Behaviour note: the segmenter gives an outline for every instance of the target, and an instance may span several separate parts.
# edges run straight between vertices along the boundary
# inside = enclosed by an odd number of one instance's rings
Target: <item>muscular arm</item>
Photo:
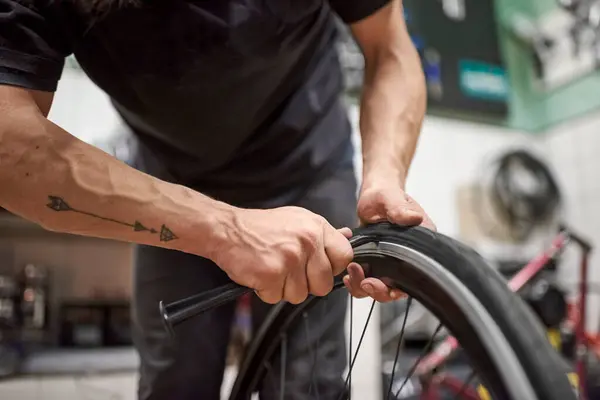
[[[135,170],[104,152],[79,140],[45,118],[52,102],[52,94],[0,85],[0,189],[0,206],[50,230],[152,245],[175,249],[211,258],[216,237],[225,233],[219,231],[220,222],[228,217],[232,207],[216,201],[182,186],[167,183]]]
[[[423,74],[418,55],[407,32],[404,20],[401,0],[392,0],[389,4],[370,16],[351,25],[351,29],[365,57],[365,74],[364,89],[361,102],[360,126],[363,151],[363,182],[368,183],[374,177],[398,180],[404,186],[409,167],[415,151],[426,106],[426,95]]]

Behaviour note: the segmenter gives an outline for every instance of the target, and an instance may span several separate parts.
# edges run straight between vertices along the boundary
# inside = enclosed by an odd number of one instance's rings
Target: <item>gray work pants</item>
[[[137,249],[134,282],[134,341],[141,358],[139,400],[218,400],[225,366],[226,354],[235,308],[235,304],[229,304],[190,320],[177,328],[177,341],[170,341],[161,323],[158,307],[159,300],[168,302],[220,286],[230,281],[225,273],[209,260],[184,253],[140,245]],[[308,318],[288,338],[286,374],[286,399],[303,400],[314,399],[335,400],[342,386],[342,375],[347,359],[345,348],[344,328],[347,294],[342,289],[309,312]],[[335,227],[356,226],[356,179],[351,165],[345,165],[308,190],[302,198],[294,204],[308,209],[323,216]],[[279,368],[273,368],[265,380],[260,396],[264,400],[278,399]],[[252,303],[253,327],[257,329],[271,307],[255,298]],[[312,374],[315,353],[311,351],[318,344],[319,350],[316,361],[318,374]]]

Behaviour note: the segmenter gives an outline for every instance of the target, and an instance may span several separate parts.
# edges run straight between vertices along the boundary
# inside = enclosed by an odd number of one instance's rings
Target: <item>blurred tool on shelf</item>
[[[524,242],[537,232],[543,231],[550,232],[555,232],[558,225],[561,211],[562,199],[560,189],[547,165],[532,153],[521,149],[504,152],[491,163],[482,169],[482,175],[477,188],[473,206],[476,213],[483,232],[487,233],[489,237],[502,241],[509,241],[519,243]]]
[[[21,316],[21,325],[23,329],[41,331],[47,328],[48,323],[49,301],[49,280],[47,267],[31,264],[27,264],[20,273],[18,278],[22,289],[20,310]]]

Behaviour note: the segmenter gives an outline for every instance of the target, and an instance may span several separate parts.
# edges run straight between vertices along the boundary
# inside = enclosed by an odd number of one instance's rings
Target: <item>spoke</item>
[[[475,377],[476,374],[475,371],[472,371],[459,390],[453,399],[454,400],[459,400],[464,392],[469,386]]]
[[[350,293],[350,327],[349,340],[350,342],[349,347],[348,362],[351,362],[352,358],[352,349],[353,327],[353,297]],[[351,376],[351,368],[350,366],[348,384],[349,387],[348,400],[351,400],[352,385]]]
[[[280,379],[280,400],[283,400],[285,397],[285,386],[287,351],[287,336],[285,333],[282,338],[281,353],[281,363],[280,370],[281,374]]]
[[[395,397],[397,397],[404,387],[408,381],[410,377],[415,371],[417,367],[425,356],[427,355],[430,350],[437,335],[442,327],[442,323],[438,324],[438,325],[431,338],[425,347],[417,360],[410,369],[401,386],[395,394]]]
[[[355,352],[353,357],[351,358],[351,362],[349,371],[344,385],[346,389],[347,389],[355,362],[365,334],[375,305],[376,300],[373,300],[368,314],[367,319],[360,338]],[[337,400],[342,400],[343,398],[344,392],[342,392]],[[350,400],[350,396],[347,398]],[[350,391],[351,393],[351,388]]]
[[[394,361],[391,375],[389,387],[386,399],[389,400],[392,393],[392,389],[396,367],[400,352],[402,342],[407,321],[408,314],[412,303],[412,297],[407,298],[407,306],[405,311],[402,325],[400,335],[398,342]]]

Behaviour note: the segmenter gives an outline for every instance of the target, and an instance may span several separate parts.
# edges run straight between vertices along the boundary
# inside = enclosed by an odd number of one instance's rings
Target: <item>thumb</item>
[[[408,226],[418,225],[422,223],[425,217],[425,213],[418,204],[407,194],[401,191],[392,191],[386,198],[384,204],[387,221],[401,225],[410,225]]]
[[[361,224],[367,224],[379,222],[386,220],[386,215],[385,208],[382,203],[372,201],[363,201],[359,202],[358,213]]]
[[[388,206],[386,212],[388,221],[396,224],[413,226],[414,225],[420,225],[423,221],[424,217],[423,213],[413,209],[405,204],[403,205],[398,205]]]
[[[349,265],[353,258],[353,249],[348,240],[344,235],[344,234],[330,226],[324,227],[324,243],[325,251],[330,262],[331,263],[333,275],[335,276],[343,272]]]

